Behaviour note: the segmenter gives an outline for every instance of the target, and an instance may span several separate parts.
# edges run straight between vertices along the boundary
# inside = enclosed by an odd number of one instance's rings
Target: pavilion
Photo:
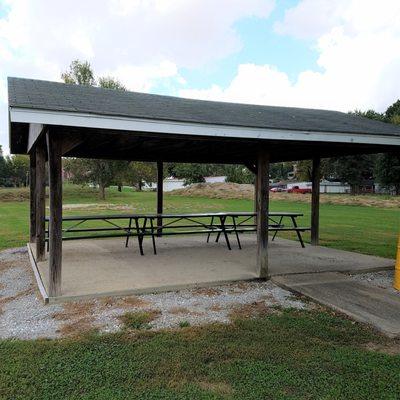
[[[400,127],[340,112],[323,110],[267,106],[196,100],[83,86],[20,78],[8,78],[10,150],[15,154],[29,154],[31,174],[30,244],[35,243],[35,259],[40,262],[45,256],[45,165],[47,160],[49,175],[49,297],[58,297],[62,292],[62,157],[73,157],[158,162],[158,176],[157,213],[163,212],[162,177],[163,162],[182,162],[243,164],[256,174],[257,232],[257,269],[260,278],[268,278],[268,232],[267,225],[269,186],[269,164],[274,162],[309,159],[313,160],[311,236],[311,245],[318,245],[319,227],[319,203],[320,159],[326,157],[400,151]]]

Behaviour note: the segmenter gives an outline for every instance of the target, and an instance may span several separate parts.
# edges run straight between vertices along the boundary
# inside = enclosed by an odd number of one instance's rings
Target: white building
[[[208,177],[204,177],[206,183],[224,183],[226,180],[226,176],[212,176]]]
[[[338,194],[343,193],[350,193],[350,185],[341,183],[342,182],[333,182],[325,180],[320,181],[320,193],[334,193]],[[287,183],[287,189],[290,189],[296,186],[297,186],[301,189],[311,189],[312,187],[312,183],[310,182],[290,182],[292,183]]]
[[[323,179],[320,183],[320,193],[350,193],[350,185],[341,183],[342,182],[332,182],[324,180]]]

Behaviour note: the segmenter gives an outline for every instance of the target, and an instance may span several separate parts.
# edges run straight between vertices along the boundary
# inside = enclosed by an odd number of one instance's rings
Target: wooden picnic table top
[[[91,215],[69,216],[63,216],[63,221],[95,220],[114,219],[146,218],[195,218],[218,217],[251,217],[256,216],[256,212],[213,212],[209,213],[198,213],[164,214],[113,214]],[[269,212],[267,216],[278,217],[296,217],[303,216],[303,214],[298,212]],[[49,217],[46,217],[46,221],[49,221]]]

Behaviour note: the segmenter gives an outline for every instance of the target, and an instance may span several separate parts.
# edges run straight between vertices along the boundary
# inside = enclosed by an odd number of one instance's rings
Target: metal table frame
[[[155,237],[160,236],[207,233],[207,244],[212,234],[216,234],[216,243],[223,236],[229,250],[231,250],[229,234],[234,234],[239,248],[242,249],[239,233],[256,232],[256,225],[255,221],[256,213],[252,212],[219,212],[213,213],[172,214],[126,214],[104,215],[70,216],[63,217],[63,222],[76,222],[67,228],[63,228],[63,240],[71,240],[118,237],[126,237],[125,246],[128,247],[130,236],[137,237],[140,254],[144,256],[143,243],[144,237],[148,236],[152,238],[153,253],[157,254]],[[302,247],[305,248],[301,233],[311,228],[298,227],[296,219],[304,214],[292,212],[270,212],[268,216],[268,230],[274,232],[272,242],[280,231],[295,231]],[[92,227],[81,227],[85,222],[100,221],[112,226]],[[47,227],[46,232],[47,249],[49,242],[48,238],[49,232]],[[285,219],[289,219],[291,226],[284,225]],[[128,225],[121,223],[128,220]],[[50,219],[46,218],[46,223]]]

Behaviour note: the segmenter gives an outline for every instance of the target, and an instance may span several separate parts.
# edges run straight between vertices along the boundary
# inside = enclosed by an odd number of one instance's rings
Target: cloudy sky
[[[333,109],[345,111],[372,108],[380,112],[400,97],[400,0],[131,0],[0,0],[0,145],[8,152],[7,93],[6,76],[13,76],[57,80],[73,59],[88,60],[98,76],[112,76],[118,78],[131,90],[196,98],[263,104]]]

